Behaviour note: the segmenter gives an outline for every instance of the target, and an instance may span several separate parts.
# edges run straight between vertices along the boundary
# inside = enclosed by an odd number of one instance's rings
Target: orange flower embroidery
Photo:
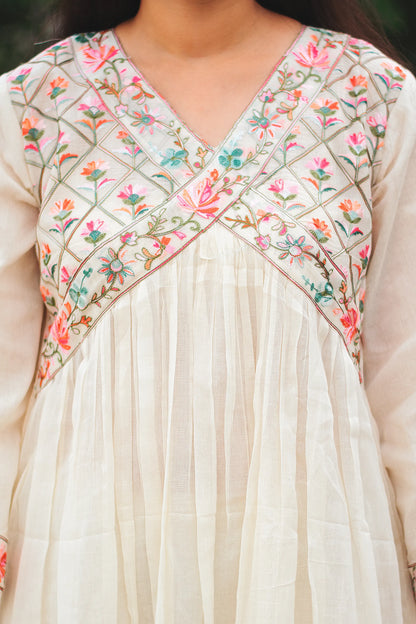
[[[185,209],[196,213],[204,218],[209,218],[214,216],[214,212],[218,211],[218,206],[213,205],[219,200],[219,195],[213,191],[210,178],[206,178],[190,189],[190,193],[185,189],[182,194],[178,195],[178,202],[181,207]]]
[[[313,227],[320,231],[322,234],[329,238],[331,237],[331,231],[325,221],[321,220],[317,218],[312,218],[312,223]]]
[[[31,130],[35,130],[38,131],[43,125],[39,120],[39,119],[33,116],[32,116],[25,118],[22,123],[22,132],[23,136],[25,136],[29,134]]]
[[[358,87],[362,88],[367,89],[368,85],[367,79],[363,76],[361,75],[357,75],[359,76],[352,76],[350,79],[350,84],[345,87],[349,90],[352,90]]]
[[[64,309],[56,318],[54,322],[51,327],[51,333],[53,337],[62,349],[67,350],[71,348],[69,344],[69,335],[67,323],[67,315]],[[70,311],[70,307],[67,303],[69,309]]]

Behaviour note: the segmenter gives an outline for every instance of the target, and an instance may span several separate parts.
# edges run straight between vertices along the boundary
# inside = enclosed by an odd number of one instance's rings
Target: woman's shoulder
[[[67,80],[63,77],[67,72],[66,66],[73,60],[73,52],[70,37],[57,42],[43,50],[27,61],[0,76],[0,99],[1,105],[8,106],[12,104],[14,108],[27,107],[29,103],[39,91],[46,91],[53,100],[55,96],[56,88],[59,84],[63,85]],[[62,67],[62,78],[57,75]]]
[[[416,97],[416,80],[411,70],[398,60],[393,58],[370,42],[350,35],[346,33],[312,27],[306,27],[308,37],[303,47],[307,50],[312,63],[327,62],[326,71],[325,89],[332,92],[340,101],[343,107],[352,108],[359,106],[370,114],[372,109],[384,106],[387,118],[394,109],[398,101],[410,101]]]
[[[63,65],[72,59],[73,55],[73,50],[72,41],[75,37],[73,36],[55,42],[28,60],[4,74],[0,78],[2,82],[6,82],[17,87],[30,79],[40,81],[48,74],[52,67]]]
[[[333,50],[334,65],[331,72],[336,76],[344,72],[349,72],[353,69],[361,68],[363,73],[375,80],[382,80],[387,88],[396,87],[407,80],[414,81],[414,76],[411,70],[407,68],[399,61],[390,56],[370,42],[353,36],[347,33],[312,27],[307,27],[311,34],[311,43],[315,39],[325,50]]]
[[[76,57],[80,50],[93,47],[99,33],[88,33],[84,34],[76,34],[55,42],[51,45],[17,67],[0,76],[0,106],[3,110],[13,108],[20,122],[27,113],[28,109],[33,109],[37,116],[44,116],[49,119],[55,119],[59,117],[66,98],[72,98],[75,91],[83,89],[84,78],[79,68]]]

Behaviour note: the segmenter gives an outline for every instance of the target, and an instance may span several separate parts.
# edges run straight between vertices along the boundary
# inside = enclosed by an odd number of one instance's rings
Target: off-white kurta
[[[0,624],[407,624],[416,622],[411,580],[416,561],[416,294],[413,286],[416,227],[415,78],[366,43],[341,34],[306,27],[274,69],[220,146],[210,147],[183,122],[126,57],[113,31],[69,38],[0,79],[0,491],[1,577],[6,569],[0,609]]]

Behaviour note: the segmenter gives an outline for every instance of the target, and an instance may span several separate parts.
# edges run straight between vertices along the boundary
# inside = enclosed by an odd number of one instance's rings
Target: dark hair
[[[306,25],[319,27],[347,33],[353,36],[370,42],[389,56],[401,61],[400,56],[385,35],[374,7],[369,0],[258,0],[259,4],[269,10],[280,13],[293,18]],[[58,0],[55,24],[55,31],[57,36],[62,37],[81,32],[93,32],[109,29],[133,17],[139,9],[139,0]]]

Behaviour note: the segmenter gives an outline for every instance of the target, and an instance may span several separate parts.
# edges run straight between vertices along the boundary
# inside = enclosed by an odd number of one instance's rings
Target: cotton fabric
[[[2,454],[0,529],[7,564],[0,610],[0,624],[91,622],[149,624],[357,623],[410,624],[416,620],[411,578],[416,560],[415,432],[416,402],[415,310],[411,251],[416,222],[414,162],[416,127],[413,112],[416,90],[414,77],[370,45],[344,35],[305,27],[220,146],[213,148],[194,134],[128,60],[113,31],[70,37],[1,79],[0,168],[1,223],[0,423]]]

